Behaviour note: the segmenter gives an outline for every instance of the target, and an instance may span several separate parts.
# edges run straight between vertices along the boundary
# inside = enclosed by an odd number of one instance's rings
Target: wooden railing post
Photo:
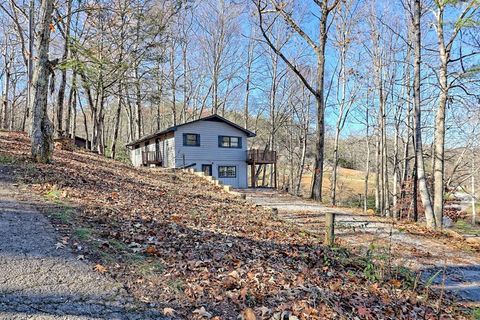
[[[329,246],[333,246],[334,244],[334,233],[335,217],[335,213],[331,212],[326,212],[325,217],[325,245]]]

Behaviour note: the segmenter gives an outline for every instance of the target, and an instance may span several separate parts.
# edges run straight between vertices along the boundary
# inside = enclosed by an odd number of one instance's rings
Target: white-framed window
[[[199,134],[191,133],[184,133],[183,136],[183,145],[186,146],[200,146],[200,136]]]
[[[221,178],[236,178],[237,175],[236,170],[236,166],[218,166],[218,177]]]
[[[241,137],[233,136],[219,136],[218,139],[218,146],[221,148],[241,148],[242,146],[242,139]]]

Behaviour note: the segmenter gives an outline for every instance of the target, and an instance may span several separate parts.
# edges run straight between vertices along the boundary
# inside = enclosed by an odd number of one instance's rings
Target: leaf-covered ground
[[[49,209],[46,213],[64,236],[63,242],[71,247],[80,259],[89,260],[96,271],[108,273],[123,284],[138,300],[152,304],[171,317],[191,319],[236,319],[239,315],[245,319],[339,319],[343,318],[380,319],[459,319],[468,317],[464,312],[446,299],[438,299],[435,293],[426,294],[425,289],[411,289],[416,280],[392,270],[383,270],[385,277],[378,279],[371,277],[371,269],[375,267],[374,262],[341,249],[329,250],[320,244],[321,240],[296,226],[282,221],[270,212],[253,206],[190,174],[156,169],[139,169],[83,151],[75,152],[56,150],[53,164],[32,164],[28,159],[29,142],[25,134],[0,132],[0,161],[12,164],[25,189],[55,203],[55,210]]]

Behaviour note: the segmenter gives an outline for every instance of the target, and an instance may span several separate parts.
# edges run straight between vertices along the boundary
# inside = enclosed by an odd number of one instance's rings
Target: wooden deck
[[[275,151],[267,151],[256,149],[249,149],[247,153],[247,163],[250,164],[275,164],[277,161],[277,152]]]
[[[155,151],[143,151],[142,154],[142,163],[144,166],[153,165],[162,165],[162,158],[160,153]]]
[[[277,151],[272,151],[255,149],[251,149],[247,151],[247,163],[250,167],[251,172],[250,175],[251,182],[249,187],[255,188],[258,186],[259,178],[260,173],[263,172],[263,180],[262,187],[269,186],[277,189]],[[268,169],[269,173],[270,181],[265,184],[266,179],[265,178]]]

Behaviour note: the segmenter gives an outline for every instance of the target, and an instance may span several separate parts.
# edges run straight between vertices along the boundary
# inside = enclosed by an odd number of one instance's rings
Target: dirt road
[[[16,200],[16,195],[20,192],[12,182],[12,173],[8,166],[0,166],[0,319],[162,319],[161,315],[156,311],[139,310],[137,305],[128,295],[118,282],[93,270],[92,266],[82,261],[62,245],[58,235],[48,220],[29,203]]]
[[[247,200],[259,205],[278,209],[280,217],[301,226],[309,231],[323,234],[324,230],[325,212],[336,212],[336,237],[341,244],[363,250],[370,248],[377,252],[388,253],[394,263],[399,266],[404,266],[419,272],[424,280],[432,278],[435,285],[440,286],[443,282],[446,289],[456,294],[462,300],[480,304],[480,255],[474,252],[453,247],[446,238],[430,238],[426,236],[408,233],[393,224],[393,221],[375,216],[356,213],[328,207],[308,200],[266,189],[250,190],[241,190],[247,195]]]

